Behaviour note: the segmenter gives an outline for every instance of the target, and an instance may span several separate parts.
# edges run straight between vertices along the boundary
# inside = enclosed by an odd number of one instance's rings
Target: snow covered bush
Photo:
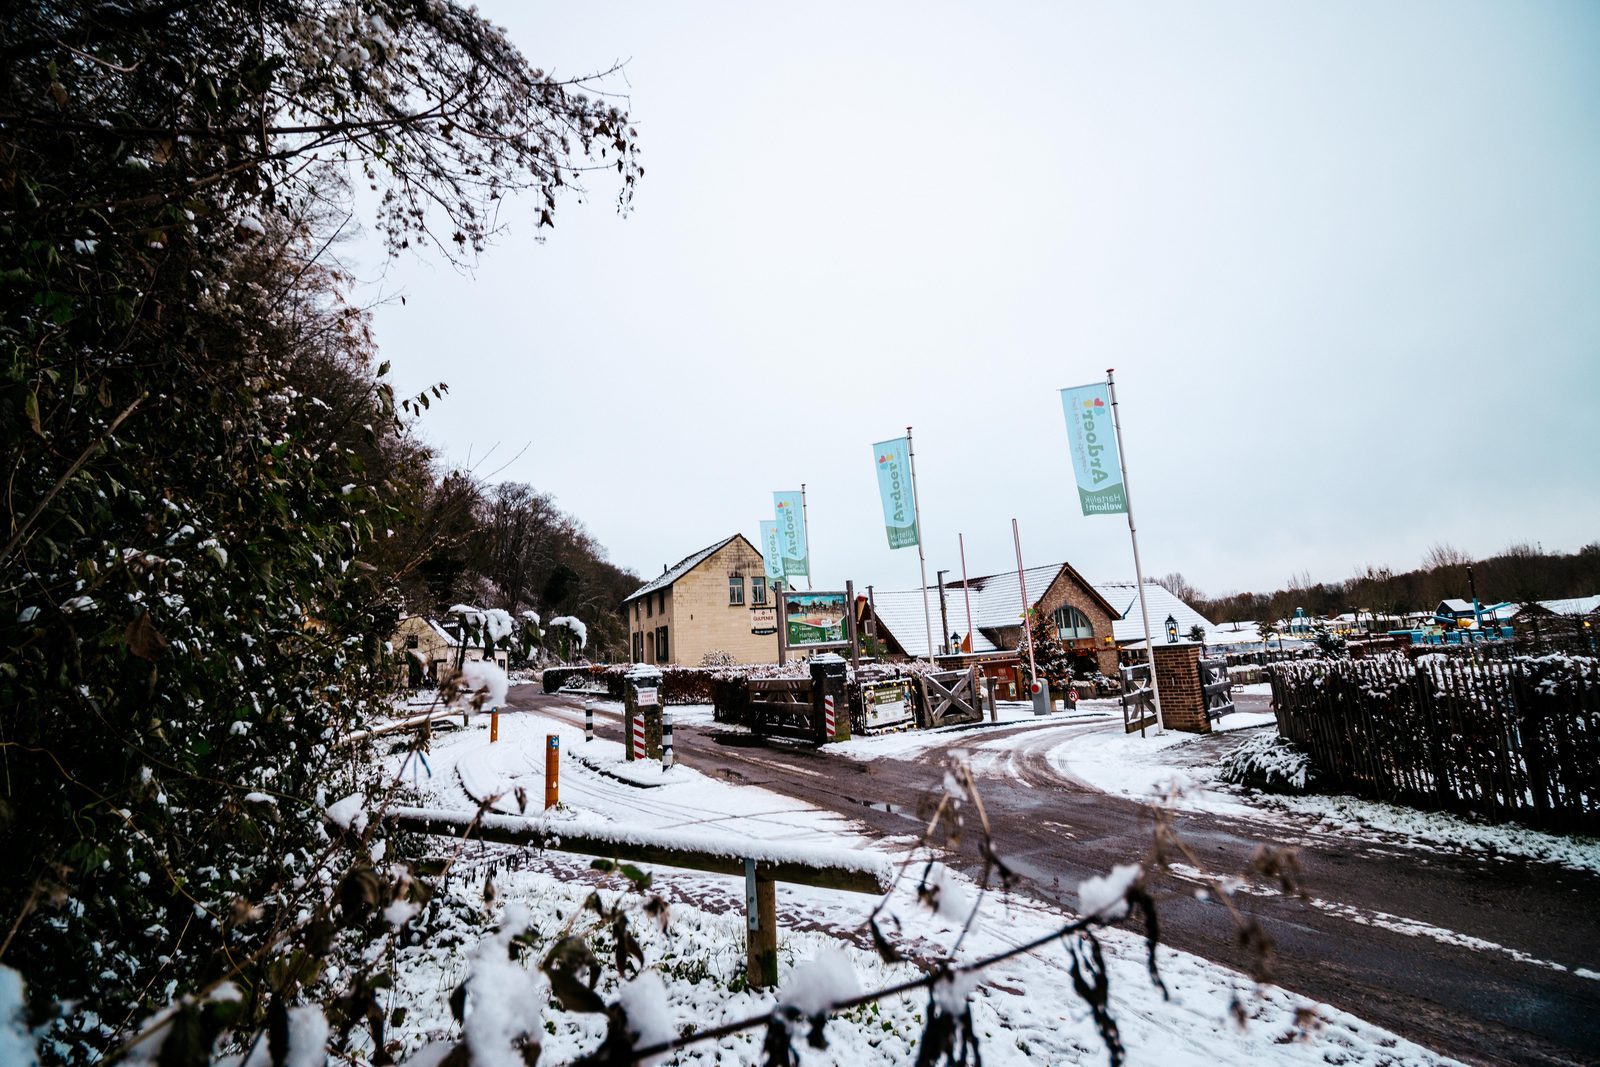
[[[1272,793],[1285,794],[1302,794],[1308,791],[1313,775],[1309,756],[1293,743],[1271,732],[1262,731],[1247,739],[1222,757],[1218,777],[1220,781]]]
[[[710,650],[703,654],[699,666],[703,668],[716,668],[733,666],[736,662],[732,654],[721,650]]]
[[[562,659],[573,659],[586,647],[588,635],[586,624],[573,616],[559,616],[549,620],[548,629],[554,632],[559,645],[559,653]]]
[[[0,433],[9,520],[0,549],[0,696],[7,780],[0,811],[0,912],[7,926],[5,957],[37,1003],[74,1005],[48,1021],[47,1060],[90,1063],[125,1045],[138,1018],[163,1018],[164,1063],[195,1062],[226,1024],[248,1034],[287,1025],[317,974],[342,975],[323,1005],[336,1033],[366,1022],[378,979],[360,959],[367,933],[402,881],[359,838],[324,823],[326,796],[355,792],[364,754],[336,745],[356,722],[384,708],[399,667],[384,645],[397,617],[387,586],[419,560],[385,548],[415,514],[413,493],[433,479],[426,450],[404,436],[402,422],[443,392],[398,399],[376,359],[365,313],[344,297],[350,282],[325,253],[343,226],[350,178],[371,186],[379,229],[395,251],[417,241],[471,259],[514,189],[535,191],[534,226],[550,224],[557,194],[602,147],[625,192],[639,171],[626,115],[564,74],[559,81],[532,67],[500,31],[455,3],[269,4],[214,0],[158,10],[147,5],[27,4],[6,6],[7,77],[0,84],[0,228],[8,254],[0,301]],[[228,1017],[204,992],[227,983],[245,992]]]

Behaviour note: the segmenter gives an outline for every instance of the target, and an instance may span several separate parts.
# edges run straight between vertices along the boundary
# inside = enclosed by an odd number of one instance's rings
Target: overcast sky
[[[1127,523],[1078,513],[1057,389],[1116,374],[1146,575],[1178,570],[1208,593],[1281,586],[1295,572],[1336,580],[1369,562],[1407,569],[1437,540],[1482,556],[1522,539],[1568,551],[1600,535],[1600,5],[1592,2],[1037,4],[549,4],[490,0],[479,5],[540,66],[571,75],[622,60],[646,170],[630,218],[616,216],[613,184],[595,179],[584,203],[563,202],[542,246],[516,203],[508,229],[470,277],[436,261],[398,260],[381,284],[408,299],[377,311],[377,337],[402,389],[448,380],[451,396],[426,415],[423,433],[457,464],[497,446],[480,475],[532,445],[499,475],[554,493],[622,564],[648,577],[691,551],[772,517],[771,490],[807,487],[817,587],[916,585],[916,550],[886,548],[870,445],[913,426],[929,569],[956,568],[959,530],[973,575],[1014,566],[1009,519],[1018,517],[1029,564],[1066,559],[1091,578],[1132,577]]]

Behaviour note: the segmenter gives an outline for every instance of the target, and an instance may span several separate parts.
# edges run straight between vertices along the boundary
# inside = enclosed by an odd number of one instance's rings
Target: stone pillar
[[[1211,729],[1206,714],[1199,665],[1202,645],[1192,642],[1158,644],[1154,646],[1154,660],[1162,713],[1167,728],[1186,732],[1209,733]]]
[[[813,719],[815,734],[824,743],[847,740],[851,738],[851,720],[848,694],[846,661],[838,655],[828,653],[812,657],[810,664],[812,683]],[[831,695],[834,699],[835,721],[833,735],[828,737],[825,725],[824,695]]]
[[[662,708],[660,692],[662,674],[657,667],[646,664],[636,664],[630,668],[624,678],[625,725],[624,744],[627,761],[635,759],[634,741],[636,724],[643,725],[646,758],[659,760],[662,756]]]

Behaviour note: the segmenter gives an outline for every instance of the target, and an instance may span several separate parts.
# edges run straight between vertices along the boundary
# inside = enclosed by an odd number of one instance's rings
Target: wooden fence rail
[[[780,882],[875,895],[888,890],[893,876],[888,859],[869,853],[747,841],[725,835],[678,833],[665,834],[607,825],[575,826],[571,823],[493,813],[459,812],[417,808],[392,808],[384,816],[385,823],[399,831],[464,838],[736,876],[746,878],[748,981],[754,989],[777,985],[777,939],[775,885]]]
[[[1391,658],[1273,666],[1270,674],[1279,733],[1307,749],[1316,772],[1328,783],[1372,798],[1565,830],[1600,831],[1600,675],[1593,660],[1545,659],[1435,658],[1417,663]]]

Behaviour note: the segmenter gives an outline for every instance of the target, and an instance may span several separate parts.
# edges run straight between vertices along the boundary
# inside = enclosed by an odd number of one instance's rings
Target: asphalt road
[[[1276,941],[1275,983],[1340,1008],[1437,1051],[1475,1063],[1600,1064],[1600,981],[1575,975],[1576,967],[1600,972],[1600,877],[1548,865],[1464,856],[1319,835],[1307,846],[1304,826],[1201,814],[1176,815],[1175,828],[1205,868],[1216,874],[1243,874],[1258,846],[1298,848],[1303,895],[1273,893],[1271,880],[1254,876],[1234,898]],[[1120,863],[1145,861],[1151,853],[1153,821],[1148,807],[1099,792],[1063,775],[1046,760],[1046,752],[1088,731],[1122,727],[1102,723],[985,727],[980,739],[1015,741],[1002,759],[978,765],[979,786],[1000,854],[1024,877],[1019,891],[1072,909],[1078,882]],[[864,762],[780,742],[761,747],[744,733],[680,724],[675,729],[677,759],[705,773],[762,787],[852,816],[883,837],[916,836],[941,791],[948,750],[973,745],[980,731],[954,732],[913,759]],[[1196,899],[1193,880],[1167,875],[1155,886],[1163,943],[1242,970],[1249,964],[1229,914],[1215,899]],[[581,703],[524,686],[512,690],[510,705],[582,723]],[[982,871],[975,836],[969,834],[948,860],[976,876]],[[622,740],[618,714],[597,710],[597,735]],[[1184,746],[1188,759],[1226,746],[1219,737]],[[1452,934],[1419,935],[1420,923]]]

